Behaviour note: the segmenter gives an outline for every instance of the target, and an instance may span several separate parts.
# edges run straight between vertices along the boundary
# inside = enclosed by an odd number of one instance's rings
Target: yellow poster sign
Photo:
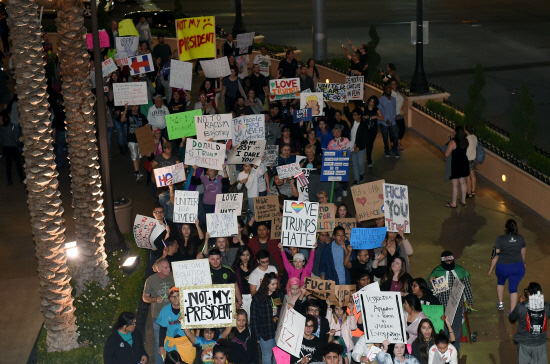
[[[119,36],[135,36],[139,37],[139,34],[132,20],[133,19],[125,19],[120,22],[119,22],[118,26]]]
[[[176,26],[178,42],[178,48],[180,57],[180,61],[186,61],[201,58],[215,58],[216,54],[215,19],[214,15],[207,17],[200,17],[180,19],[176,20]]]

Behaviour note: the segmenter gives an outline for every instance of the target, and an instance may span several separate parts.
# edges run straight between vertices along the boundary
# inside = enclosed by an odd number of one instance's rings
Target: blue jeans
[[[392,153],[395,155],[399,155],[397,147],[398,145],[398,129],[397,125],[383,126],[385,125],[380,124],[380,130],[382,135],[384,146],[384,151],[387,156],[390,152],[388,141],[388,133],[390,139],[393,144],[392,149]]]
[[[56,159],[55,159],[57,167],[61,167],[63,164],[65,160],[64,152],[63,150],[65,147],[66,142],[65,138],[66,132],[65,130],[56,130],[56,137],[55,139],[56,143],[56,147],[55,151],[56,155]]]
[[[159,338],[160,326],[157,322],[157,320],[153,318],[152,320],[153,324],[154,335],[155,343],[155,363],[164,363],[163,359],[162,358],[158,353],[159,349]]]
[[[118,121],[114,121],[114,125],[117,132],[117,136],[118,144],[119,146],[123,146],[127,144],[127,140],[128,134],[126,123],[123,123]]]
[[[260,344],[262,355],[262,364],[271,364],[272,360],[273,352],[272,350],[276,345],[274,338],[266,341],[261,338],[260,339]]]
[[[355,154],[355,152],[351,153],[351,157],[353,168],[354,177],[355,181],[360,182],[360,176],[364,175],[365,171],[365,156],[366,150],[364,149]]]

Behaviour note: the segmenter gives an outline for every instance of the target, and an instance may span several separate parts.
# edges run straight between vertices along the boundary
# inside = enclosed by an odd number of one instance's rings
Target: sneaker
[[[373,165],[370,163],[368,164],[368,168],[372,168]]]
[[[386,158],[389,158],[390,156],[389,152],[388,154],[387,152],[385,155]]]
[[[353,185],[358,185],[359,183],[359,181],[355,181],[354,180]]]
[[[503,302],[497,302],[497,309],[500,310],[504,310],[504,307]]]
[[[364,179],[364,175],[360,175],[360,181],[363,181]]]
[[[140,171],[136,176],[139,176],[140,178],[144,176]]]
[[[399,160],[400,156],[399,154],[395,154],[394,156],[397,160],[398,158]]]
[[[347,194],[347,190],[344,190],[342,194],[343,197],[347,197],[348,193]]]

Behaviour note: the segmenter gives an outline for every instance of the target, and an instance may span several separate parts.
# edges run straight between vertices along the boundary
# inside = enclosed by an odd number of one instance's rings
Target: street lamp
[[[422,0],[417,0],[417,11],[416,22],[417,26],[416,33],[416,62],[415,71],[412,78],[410,91],[417,94],[422,93],[427,93],[429,90],[429,85],[425,74],[423,62],[423,25],[422,4]]]
[[[235,39],[238,34],[241,34],[246,32],[246,31],[243,20],[242,11],[242,0],[235,0],[235,21],[232,29],[232,33],[234,38]]]

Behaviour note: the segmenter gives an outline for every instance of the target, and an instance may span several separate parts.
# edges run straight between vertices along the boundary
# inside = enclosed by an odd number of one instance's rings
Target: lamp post
[[[415,71],[412,78],[410,91],[414,93],[427,93],[429,90],[429,85],[425,74],[423,62],[423,23],[422,4],[422,0],[417,0],[417,5],[416,20],[417,24],[416,35],[416,62]]]
[[[235,0],[235,21],[232,30],[233,37],[236,39],[236,36],[239,34],[245,33],[246,29],[244,25],[242,13],[242,0]]]
[[[327,28],[326,23],[326,0],[312,0],[313,16],[313,26],[312,30],[313,42],[313,55],[314,59],[319,60],[323,60],[327,58],[327,36],[326,32]]]

